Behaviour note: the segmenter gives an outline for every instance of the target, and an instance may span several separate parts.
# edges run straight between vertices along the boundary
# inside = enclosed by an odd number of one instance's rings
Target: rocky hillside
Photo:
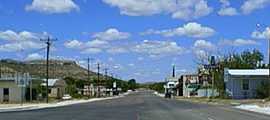
[[[6,73],[25,72],[29,72],[31,76],[45,78],[46,74],[46,61],[44,60],[23,61],[18,61],[9,59],[5,59],[0,61],[0,65],[2,72],[2,73]],[[50,65],[49,70],[50,78],[56,78],[73,77],[79,79],[83,79],[87,78],[87,69],[84,68],[80,66],[74,61],[53,60],[50,60]],[[95,77],[97,74],[93,72],[89,72],[92,77]]]

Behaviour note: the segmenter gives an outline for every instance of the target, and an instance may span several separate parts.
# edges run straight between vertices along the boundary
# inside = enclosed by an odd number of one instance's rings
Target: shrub
[[[262,82],[260,86],[258,87],[256,91],[257,93],[257,97],[263,99],[269,97],[270,97],[270,82]]]

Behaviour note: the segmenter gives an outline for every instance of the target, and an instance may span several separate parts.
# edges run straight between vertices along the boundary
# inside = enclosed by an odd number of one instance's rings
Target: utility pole
[[[95,59],[93,58],[88,57],[87,60],[87,79],[90,80],[90,70],[92,65],[92,61]]]
[[[2,60],[0,58],[0,78],[2,78]]]
[[[106,68],[104,69],[105,75],[105,81],[107,81],[107,76],[108,68]]]
[[[98,97],[100,97],[100,85],[99,87],[100,83],[100,64],[98,63],[97,65],[98,71],[97,75],[98,79],[97,83],[98,82],[97,84],[98,90]]]
[[[216,65],[215,56],[211,56],[210,64],[212,67],[211,66],[212,72],[212,97],[214,97],[214,86],[215,82],[214,84],[215,80],[215,75]]]
[[[32,84],[33,84],[32,81],[34,79],[30,78],[30,101],[31,103],[33,99],[33,95],[32,90],[33,89]]]
[[[269,72],[268,76],[268,80],[270,80],[270,35],[267,37],[269,37],[268,40],[268,70]],[[269,28],[269,34],[270,32],[270,26]],[[269,96],[270,96],[270,95],[269,94]]]
[[[88,56],[87,61],[87,81],[90,81],[90,59]],[[87,87],[88,91],[88,100],[90,97],[90,82],[89,82]]]
[[[46,61],[46,103],[50,102],[49,101],[48,93],[49,91],[48,87],[49,73],[49,56],[51,44],[52,41],[56,41],[58,39],[52,39],[49,37],[46,39],[41,39],[41,41],[45,41],[45,42],[47,46],[46,49],[47,47]]]
[[[90,79],[90,58],[88,56],[87,60],[88,66],[87,65],[87,70],[88,82]]]
[[[268,66],[269,72],[269,76],[268,76],[270,80],[270,37],[269,35],[268,42]],[[269,34],[270,32],[270,26],[269,28]]]

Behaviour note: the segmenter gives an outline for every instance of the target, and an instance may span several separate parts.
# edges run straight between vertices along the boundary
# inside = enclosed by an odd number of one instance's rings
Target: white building
[[[99,93],[101,97],[102,96],[106,96],[107,95],[107,91],[108,92],[112,92],[112,89],[106,89],[106,87],[104,86],[95,86],[92,84],[90,85],[84,85],[83,94],[85,96],[93,97],[98,96]],[[111,95],[110,93],[108,94]]]
[[[23,86],[19,86],[18,81],[16,81],[18,78],[18,76],[14,74],[2,74],[1,78],[0,79],[0,103],[5,102],[16,103],[20,102],[25,99],[25,87]],[[21,83],[24,84],[26,83]],[[21,76],[20,78],[22,78]]]
[[[268,82],[270,81],[269,74],[269,69],[225,69],[224,72],[224,79],[226,91],[228,95],[235,99],[236,99],[255,98],[257,95],[256,91],[259,86],[260,86],[262,82]]]

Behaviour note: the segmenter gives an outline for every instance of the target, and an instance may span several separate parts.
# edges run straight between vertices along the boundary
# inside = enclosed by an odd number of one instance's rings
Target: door
[[[9,102],[9,88],[4,88],[3,91],[3,102]]]

